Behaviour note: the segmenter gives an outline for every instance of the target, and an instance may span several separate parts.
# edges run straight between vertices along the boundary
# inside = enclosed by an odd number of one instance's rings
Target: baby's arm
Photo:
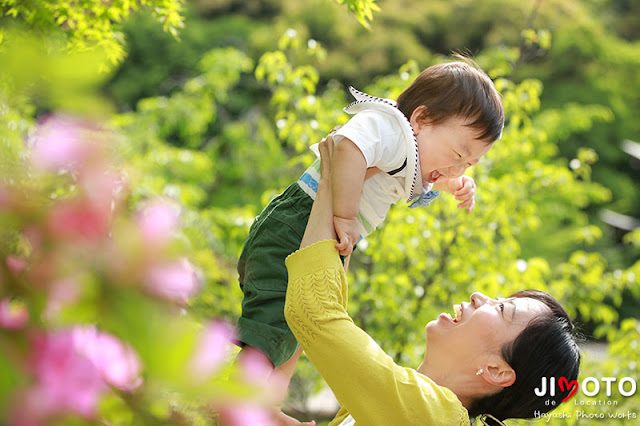
[[[342,256],[348,256],[353,251],[353,246],[360,238],[358,219],[360,197],[367,172],[367,164],[364,156],[360,149],[349,139],[343,138],[335,148],[332,165],[332,182],[333,202],[334,224],[339,242],[336,246]]]
[[[461,201],[458,205],[458,208],[466,207],[468,212],[472,211],[475,205],[475,191],[476,187],[474,179],[465,175],[459,177],[450,179],[445,179],[439,178],[434,184],[433,189],[438,190],[443,190],[452,194],[455,196],[456,200]]]

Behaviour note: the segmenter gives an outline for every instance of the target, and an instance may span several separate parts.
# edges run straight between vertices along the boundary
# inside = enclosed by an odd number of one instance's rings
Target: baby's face
[[[419,158],[424,185],[435,182],[439,179],[448,179],[458,177],[464,174],[467,168],[477,163],[481,158],[494,145],[476,139],[477,130],[465,125],[466,121],[458,117],[454,117],[440,123],[432,125],[418,118],[414,119],[415,113],[411,121],[418,142]]]

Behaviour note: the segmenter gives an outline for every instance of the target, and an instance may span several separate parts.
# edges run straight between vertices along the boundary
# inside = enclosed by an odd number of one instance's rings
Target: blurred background
[[[8,423],[83,424],[102,419],[110,424],[211,424],[220,413],[253,415],[237,424],[260,424],[264,384],[251,381],[252,367],[230,364],[235,349],[227,344],[242,301],[235,265],[252,220],[269,200],[296,179],[315,157],[307,148],[349,117],[341,109],[349,103],[348,86],[394,100],[421,70],[461,52],[471,56],[488,73],[503,96],[507,119],[504,136],[471,173],[478,185],[476,210],[470,215],[460,211],[446,194],[426,210],[393,206],[384,225],[357,247],[349,271],[351,316],[400,364],[417,367],[424,352],[424,325],[477,290],[498,297],[526,288],[541,288],[557,297],[575,320],[585,353],[581,377],[640,378],[640,120],[640,0],[417,0],[153,0],[94,2],[0,1],[0,210],[2,263],[0,281],[0,411]],[[629,414],[619,422],[635,424],[640,417],[640,393],[625,397],[615,384],[610,395],[578,393],[555,412],[573,416],[548,422],[561,425],[611,424],[602,416]],[[303,357],[292,383],[285,410],[302,419],[329,420],[337,408],[312,366]],[[70,383],[69,373],[50,366],[47,360],[64,355],[96,376],[90,402],[70,392],[56,392],[47,369],[62,383]],[[88,354],[86,348],[108,344],[118,356],[105,359]],[[110,372],[114,365],[127,365],[128,377],[116,381]],[[49,402],[25,418],[37,395]],[[57,352],[74,341],[75,352]],[[184,373],[196,367],[200,379]]]

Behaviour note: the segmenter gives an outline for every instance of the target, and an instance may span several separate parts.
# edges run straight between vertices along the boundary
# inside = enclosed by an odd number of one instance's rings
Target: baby
[[[391,205],[404,198],[412,207],[427,206],[443,190],[454,195],[460,206],[471,212],[475,203],[475,181],[464,174],[465,170],[479,161],[501,135],[504,123],[504,112],[500,96],[489,77],[470,61],[466,60],[434,65],[424,70],[396,101],[371,96],[350,88],[356,100],[344,110],[355,116],[331,136],[336,145],[332,168],[334,222],[339,241],[336,247],[342,256],[348,256],[360,239],[370,234],[382,223]],[[301,178],[269,203],[253,223],[238,263],[239,281],[244,294],[242,313],[237,325],[240,343],[243,347],[240,357],[251,354],[268,360],[287,385],[301,351],[284,318],[284,306],[288,274],[283,260],[299,247],[315,197],[320,174],[319,158],[304,173]],[[275,396],[277,406],[284,398],[285,387],[281,394]],[[287,417],[281,414],[280,424],[287,424]]]

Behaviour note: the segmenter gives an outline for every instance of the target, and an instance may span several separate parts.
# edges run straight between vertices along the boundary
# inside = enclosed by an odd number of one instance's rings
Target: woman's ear
[[[494,356],[484,369],[484,374],[482,374],[483,380],[491,385],[501,387],[509,387],[516,381],[516,374],[512,367],[500,356]]]
[[[426,106],[422,105],[414,109],[411,115],[410,122],[415,134],[418,135],[421,129],[427,124],[427,120],[425,116]]]

